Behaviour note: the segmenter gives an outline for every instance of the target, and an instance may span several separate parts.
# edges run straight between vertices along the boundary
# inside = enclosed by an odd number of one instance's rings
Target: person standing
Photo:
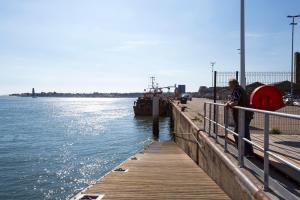
[[[234,108],[234,106],[249,107],[249,97],[244,89],[241,87],[236,79],[230,79],[229,82],[229,87],[231,91],[232,92],[229,100],[225,105],[232,108],[234,123],[235,124],[234,128],[234,132],[238,133],[239,117],[239,110]],[[244,137],[251,141],[250,132],[249,126],[251,121],[253,118],[253,112],[247,111],[245,111],[245,132]],[[245,143],[245,149],[244,147],[245,152],[245,156],[249,157],[254,155],[252,145],[246,142]],[[238,136],[234,135],[235,143],[238,148]]]

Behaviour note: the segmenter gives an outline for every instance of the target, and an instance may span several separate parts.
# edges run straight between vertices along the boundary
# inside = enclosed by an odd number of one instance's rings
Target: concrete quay
[[[205,152],[205,148],[201,148],[197,150],[197,146],[195,143],[195,139],[198,135],[197,139],[203,147],[203,143],[205,137],[208,142],[213,142],[212,146],[217,147],[226,158],[230,159],[231,164],[238,166],[237,157],[237,151],[235,147],[232,134],[228,134],[230,145],[230,152],[224,154],[224,130],[223,133],[220,127],[218,130],[218,137],[217,142],[213,134],[212,138],[203,128],[204,102],[212,100],[194,98],[194,99],[186,104],[181,104],[177,101],[172,102],[174,106],[173,113],[175,127],[174,131],[176,143],[196,162],[200,164],[198,165],[212,177],[216,176],[214,180],[220,185],[217,180],[222,178],[215,175],[216,171],[215,168],[211,171],[210,167],[214,165],[212,163],[208,166],[202,165],[213,156]],[[299,199],[300,195],[300,188],[299,183],[300,179],[299,172],[291,169],[277,160],[270,158],[270,165],[271,185],[275,192],[276,193],[281,193],[281,196],[277,194],[272,193],[272,191],[267,192],[272,199]],[[284,134],[276,135],[270,135],[270,149],[281,157],[286,159],[298,167],[300,158],[299,156],[300,144],[299,135]],[[246,168],[239,168],[247,177],[249,179],[259,188],[263,189],[262,175],[263,159],[263,153],[259,149],[255,149],[256,156],[250,159],[246,159],[247,164]],[[263,141],[263,135],[256,132],[253,135],[253,128],[251,130],[252,141],[262,145]],[[219,111],[219,122],[222,122],[223,117],[223,113]],[[223,171],[220,176],[224,175],[224,169]],[[227,190],[223,188],[221,183],[221,189],[222,187],[226,192]],[[199,138],[199,136],[203,136],[203,138]],[[224,184],[225,187],[228,184]],[[298,128],[300,127],[299,123]]]
[[[222,133],[221,131],[217,143],[215,138],[209,136],[203,129],[203,105],[204,99],[194,99],[183,105],[176,101],[171,102],[173,127],[174,141],[155,141],[143,150],[131,157],[123,163],[75,196],[72,200],[96,199],[227,199],[246,200],[255,199],[259,200],[278,199],[299,199],[300,195],[300,189],[299,185],[285,176],[272,169],[270,184],[272,190],[264,191],[261,170],[251,168],[252,164],[260,165],[259,159],[245,159],[245,163],[246,167],[240,169],[236,157],[236,150],[232,142],[229,145],[229,152],[225,153],[222,144]],[[296,154],[290,154],[291,159],[297,156]],[[281,184],[281,187],[276,186],[275,182]],[[285,186],[289,190],[284,190],[282,186]],[[260,140],[259,136],[254,139]],[[272,179],[276,176],[276,180]]]

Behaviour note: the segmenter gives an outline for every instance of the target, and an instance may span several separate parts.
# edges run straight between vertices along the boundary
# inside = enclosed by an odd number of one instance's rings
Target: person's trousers
[[[251,144],[247,142],[245,142],[244,149],[244,155],[253,155],[253,149],[252,144]],[[251,141],[250,132],[250,127],[249,129],[250,121],[246,120],[245,123],[245,132],[244,137],[249,140]],[[235,125],[234,132],[238,133],[238,122],[235,122]],[[235,142],[237,149],[238,147],[238,136],[234,135]]]

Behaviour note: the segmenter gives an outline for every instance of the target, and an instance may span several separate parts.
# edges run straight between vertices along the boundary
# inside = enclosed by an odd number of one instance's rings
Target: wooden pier
[[[185,153],[172,141],[168,141],[166,142],[154,142],[149,147],[132,157],[116,168],[117,170],[112,171],[102,178],[96,183],[85,190],[80,194],[100,194],[105,196],[101,199],[215,199],[230,199],[211,178]]]

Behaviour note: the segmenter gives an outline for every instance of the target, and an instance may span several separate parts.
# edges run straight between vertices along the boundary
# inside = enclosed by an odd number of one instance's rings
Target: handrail
[[[279,112],[269,111],[257,109],[245,107],[238,106],[235,106],[231,108],[241,109],[242,110],[256,112],[266,114],[277,116],[291,118],[295,119],[299,119],[300,121],[300,115],[291,114]],[[210,104],[214,105],[221,106],[225,107],[226,105],[225,104],[209,102],[205,102],[206,104]]]
[[[240,167],[244,167],[244,160],[243,162],[244,154],[244,143],[246,142],[256,147],[264,152],[264,189],[268,191],[269,185],[269,160],[270,162],[269,156],[274,158],[287,165],[300,173],[300,167],[297,166],[283,158],[278,156],[272,152],[269,148],[269,117],[270,115],[288,118],[293,119],[300,120],[300,115],[276,112],[257,109],[238,106],[232,107],[239,110],[239,129],[237,133],[228,128],[228,113],[229,109],[225,104],[209,102],[204,102],[204,131],[206,131],[206,120],[208,120],[209,127],[208,132],[209,136],[212,136],[211,131],[211,125],[215,125],[224,129],[225,131],[225,136],[224,151],[227,152],[227,146],[228,140],[227,136],[229,132],[237,136],[238,136],[238,159]],[[262,146],[252,141],[251,141],[244,137],[245,127],[244,125],[245,121],[245,115],[245,111],[250,111],[264,114],[264,145]],[[223,106],[225,110],[224,117],[225,124],[224,126],[217,121],[219,120],[213,120],[211,112],[214,111],[218,112],[219,106]],[[209,106],[209,114],[208,118],[206,113],[207,103]],[[217,142],[218,133],[217,128],[215,133],[216,137]],[[211,108],[213,105],[214,109]],[[217,109],[214,108],[217,107]]]

